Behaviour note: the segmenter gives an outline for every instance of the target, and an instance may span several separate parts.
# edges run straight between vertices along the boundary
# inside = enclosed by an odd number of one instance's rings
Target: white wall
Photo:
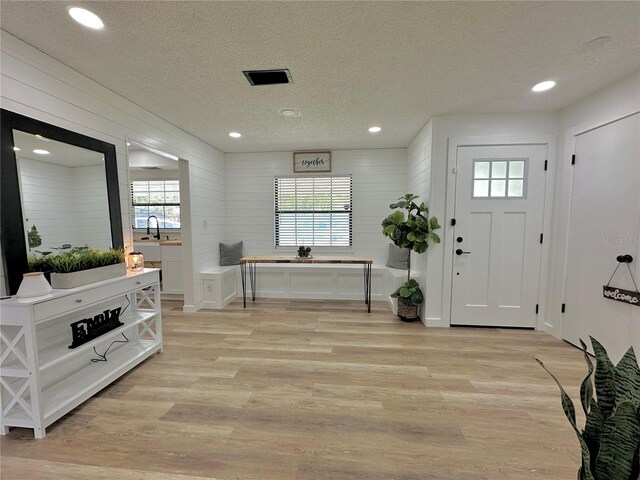
[[[43,243],[37,250],[51,251],[52,247],[58,247],[64,244],[79,246],[87,245],[93,248],[105,249],[111,246],[107,190],[103,166],[69,167],[26,158],[18,158],[23,209],[27,230],[35,224]]]
[[[557,337],[562,337],[562,319],[561,306],[564,302],[565,282],[569,229],[570,209],[573,184],[572,178],[573,172],[570,160],[574,152],[575,136],[624,117],[640,110],[640,71],[629,76],[589,96],[561,111],[559,115],[559,142],[554,199],[554,214],[552,226],[551,249],[551,268],[547,288],[547,304],[551,307],[545,318],[545,329]],[[640,343],[640,308],[633,308],[635,330],[632,334],[635,338],[636,344]],[[640,275],[639,258],[634,261],[636,275]],[[594,235],[602,236],[607,234],[596,230],[598,225],[594,225]],[[640,206],[636,206],[637,210],[630,213],[640,216]],[[638,249],[638,244],[629,245],[630,249]],[[640,176],[640,158],[638,170]],[[636,243],[640,237],[638,232]],[[592,180],[597,183],[597,178]]]
[[[76,223],[79,223],[79,242],[72,239],[68,242],[74,245],[87,245],[93,248],[102,249],[109,249],[112,244],[108,205],[108,197],[103,164],[94,166],[76,167],[71,169],[75,207]]]
[[[1,53],[0,104],[3,108],[111,143],[116,147],[123,226],[126,246],[131,244],[130,210],[126,148],[126,139],[129,138],[175,155],[189,162],[191,229],[192,235],[185,239],[185,258],[189,259],[190,277],[196,276],[195,286],[200,284],[198,271],[218,264],[218,243],[224,239],[225,220],[224,157],[223,153],[55,60],[4,31],[1,31]],[[186,290],[185,303],[196,306],[202,299],[200,288]]]
[[[388,205],[406,192],[406,149],[375,149],[371,150],[332,150],[332,175],[351,174],[353,178],[353,248],[350,252],[339,251],[340,253],[373,257],[376,263],[386,262],[389,241],[381,234],[381,222],[390,211]],[[227,242],[244,241],[244,254],[271,254],[275,252],[274,241],[274,176],[292,175],[292,152],[226,154],[226,169],[227,215]],[[294,252],[296,248],[278,249],[278,253]],[[330,249],[315,248],[317,253],[331,253]]]
[[[438,218],[443,228],[438,231],[442,240],[441,244],[429,249],[427,253],[425,292],[427,299],[424,317],[428,326],[447,326],[451,323],[449,317],[451,288],[450,281],[451,266],[448,262],[452,255],[445,255],[445,249],[450,247],[446,244],[452,234],[450,222],[453,212],[447,194],[448,182],[453,174],[448,167],[448,159],[451,140],[457,137],[473,137],[479,141],[499,138],[506,143],[515,140],[519,143],[536,140],[542,138],[555,139],[557,128],[557,113],[530,113],[526,114],[512,114],[445,116],[432,118],[431,177],[431,186],[429,192],[430,213]],[[426,145],[426,141],[418,138],[411,143],[417,146],[421,143]],[[554,169],[551,164],[550,173]]]
[[[407,193],[412,193],[420,197],[417,201],[424,201],[429,207],[431,192],[432,146],[433,121],[431,119],[412,141],[407,149],[408,166],[407,171]],[[425,295],[425,302],[421,305],[419,315],[425,325],[426,319],[425,313],[427,306],[431,301],[431,292],[427,285],[427,262],[432,251],[441,247],[435,246],[423,254],[418,255],[412,253],[411,268]],[[440,234],[442,230],[435,232]]]

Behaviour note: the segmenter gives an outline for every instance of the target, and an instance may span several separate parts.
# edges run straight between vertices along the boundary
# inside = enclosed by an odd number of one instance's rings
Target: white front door
[[[451,325],[521,327],[535,327],[538,298],[541,254],[541,236],[543,224],[547,150],[547,145],[458,146],[457,163],[453,267]]]

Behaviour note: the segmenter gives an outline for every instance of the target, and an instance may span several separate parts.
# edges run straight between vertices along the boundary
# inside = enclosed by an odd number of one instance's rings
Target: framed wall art
[[[293,169],[294,173],[306,173],[327,172],[331,172],[331,151],[312,151],[314,152],[305,151],[303,152],[293,152]]]

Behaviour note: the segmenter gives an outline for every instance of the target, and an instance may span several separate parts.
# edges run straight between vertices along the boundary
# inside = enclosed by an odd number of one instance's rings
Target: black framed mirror
[[[118,181],[116,151],[114,145],[3,109],[0,109],[0,203],[0,237],[3,255],[2,259],[8,293],[15,294],[22,280],[22,275],[28,271],[27,255],[35,243],[28,240],[28,233],[36,226],[38,243],[42,250],[48,250],[56,245],[68,244],[102,249],[123,247],[123,233]]]

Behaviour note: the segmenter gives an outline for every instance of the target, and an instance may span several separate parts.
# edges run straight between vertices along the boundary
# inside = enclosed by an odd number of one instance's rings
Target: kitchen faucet
[[[156,239],[160,240],[160,231],[159,222],[156,216],[154,215],[150,215],[147,220],[147,234],[150,234],[150,219],[153,218],[156,220],[156,234],[152,236]]]

